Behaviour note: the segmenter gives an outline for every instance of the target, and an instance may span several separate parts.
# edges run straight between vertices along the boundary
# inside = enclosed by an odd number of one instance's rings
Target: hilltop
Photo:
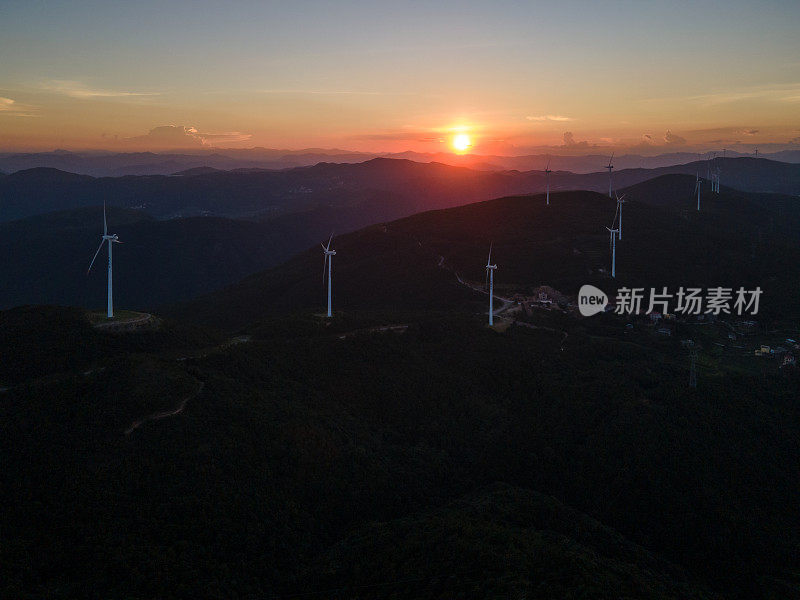
[[[337,149],[310,148],[295,150],[256,147],[247,149],[219,148],[209,150],[150,152],[65,151],[0,154],[0,169],[11,172],[38,167],[47,167],[100,177],[115,177],[127,175],[168,175],[176,172],[206,167],[224,170],[260,168],[276,170],[313,165],[322,162],[355,163],[375,158],[407,159],[423,163],[434,162],[480,170],[516,170],[521,171],[542,170],[549,160],[554,170],[582,173],[592,173],[607,163],[611,149],[604,154],[600,148],[578,151],[566,147],[545,153],[510,156],[504,155],[454,154],[447,152],[426,152],[368,153]],[[614,165],[619,169],[652,169],[687,163],[696,160],[698,154],[690,152],[672,152],[656,155],[621,154],[617,152]],[[761,155],[765,159],[793,163],[800,163],[800,150],[785,150]],[[729,158],[748,157],[752,155],[728,150]]]
[[[339,209],[358,208],[367,220],[357,225],[395,219],[426,210],[446,208],[508,195],[537,193],[545,191],[545,174],[541,171],[482,171],[436,163],[420,163],[407,160],[377,158],[359,163],[319,163],[313,166],[281,170],[247,169],[212,171],[201,169],[188,176],[157,175],[95,178],[44,168],[16,172],[0,180],[0,220],[12,220],[52,211],[99,205],[104,201],[115,206],[141,209],[159,219],[204,215],[256,220],[263,220],[287,213],[313,210],[324,207]],[[793,195],[800,194],[800,165],[757,159],[716,159],[715,164],[721,168],[722,185],[746,192],[769,192]],[[706,160],[654,169],[623,169],[613,173],[614,188],[620,189],[666,174],[704,174],[709,166]],[[600,172],[580,174],[556,170],[551,176],[551,189],[555,191],[584,190],[603,192],[608,191],[608,174]]]
[[[157,221],[143,211],[108,207],[109,227],[124,242],[114,251],[115,295],[119,304],[132,309],[145,309],[167,303],[185,300],[238,281],[250,274],[278,264],[330,233],[331,228],[345,231],[347,226],[367,224],[356,208],[335,210],[329,208],[288,214],[262,223],[208,216]],[[106,294],[105,249],[90,275],[85,273],[102,234],[102,207],[96,206],[52,213],[0,224],[0,256],[5,257],[5,267],[0,273],[0,308],[28,304],[48,303],[100,308],[104,306]]]
[[[609,238],[606,229],[614,218],[615,202],[595,192],[553,192],[549,208],[541,195],[508,197],[445,210],[426,212],[386,224],[373,226],[335,239],[334,279],[335,305],[341,310],[389,309],[401,311],[417,308],[452,310],[483,301],[481,295],[458,283],[456,274],[482,287],[484,276],[483,268],[490,243],[494,246],[493,258],[500,267],[495,275],[498,294],[528,293],[545,284],[573,297],[582,284],[591,283],[611,293],[620,285],[655,287],[761,286],[765,291],[762,311],[771,318],[798,316],[793,291],[798,276],[784,265],[800,260],[795,226],[800,220],[797,207],[791,214],[778,213],[779,203],[765,201],[769,196],[724,193],[714,196],[700,213],[683,194],[686,176],[668,176],[679,184],[673,200],[660,207],[634,199],[624,207],[623,239],[617,243],[617,281],[609,279],[610,262]],[[267,315],[321,309],[325,293],[320,278],[321,254],[313,248],[282,265],[167,312],[206,322],[241,326]],[[764,235],[752,237],[753,227]]]

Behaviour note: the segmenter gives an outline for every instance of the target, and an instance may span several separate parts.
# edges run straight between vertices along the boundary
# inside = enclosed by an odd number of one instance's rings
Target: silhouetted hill
[[[140,211],[109,207],[109,227],[123,242],[114,251],[115,300],[119,308],[139,309],[184,300],[235,282],[252,273],[277,264],[329,235],[332,229],[342,231],[370,223],[370,212],[362,213],[357,206],[338,210],[327,208],[289,214],[264,222],[253,222],[211,217],[198,217],[158,221]],[[87,277],[86,270],[99,242],[102,231],[102,207],[91,207],[48,214],[0,224],[0,255],[5,266],[0,272],[0,309],[25,304],[48,303],[100,308],[104,305],[106,294],[106,249],[101,253],[91,274]]]
[[[800,261],[797,207],[790,217],[778,213],[779,203],[751,200],[742,195],[720,194],[698,214],[689,198],[683,208],[682,178],[669,176],[678,184],[676,201],[660,207],[632,200],[623,210],[623,239],[617,242],[617,281],[608,278],[611,262],[608,231],[615,213],[615,202],[601,194],[590,192],[553,193],[549,208],[541,195],[510,197],[445,210],[422,213],[384,225],[377,225],[335,239],[334,278],[334,303],[341,310],[388,309],[451,309],[486,298],[457,283],[455,272],[478,285],[483,283],[486,257],[490,243],[494,244],[493,260],[497,260],[496,285],[508,295],[547,285],[574,297],[582,284],[593,283],[610,294],[619,286],[655,287],[726,286],[765,289],[761,311],[772,318],[797,316],[796,291],[800,274],[784,266]],[[173,310],[204,322],[240,326],[269,314],[298,310],[322,310],[324,288],[320,276],[322,254],[314,247],[281,266],[250,277],[237,284]]]
[[[549,161],[553,170],[580,173],[596,172],[607,164],[611,149],[585,149],[564,147],[539,154],[507,155],[455,154],[447,152],[426,153],[409,151],[394,153],[367,153],[336,149],[309,148],[297,150],[257,148],[245,149],[228,148],[208,150],[160,152],[126,152],[116,153],[104,151],[71,152],[62,150],[36,153],[0,153],[0,169],[10,172],[37,167],[47,167],[100,177],[113,177],[125,175],[168,175],[175,172],[200,167],[210,167],[223,170],[254,168],[278,170],[313,165],[321,162],[356,163],[378,157],[411,160],[424,163],[435,162],[478,170],[516,170],[521,171],[542,170]],[[693,162],[698,154],[691,152],[672,152],[656,155],[621,154],[617,152],[613,161],[617,169],[652,169]],[[796,163],[800,162],[800,150],[786,150],[769,153],[762,148],[761,157],[769,160]],[[728,158],[753,157],[751,153],[740,153],[728,150]]]
[[[203,174],[218,172],[219,170],[212,167],[203,166],[205,167],[197,167],[180,171],[173,173],[173,175],[180,176],[191,176]]]
[[[281,171],[251,170],[202,173],[190,177],[146,176],[111,178],[94,178],[41,169],[18,172],[0,183],[0,219],[7,220],[63,209],[100,204],[105,200],[117,206],[142,209],[161,219],[204,214],[229,217],[262,218],[321,207],[360,207],[371,214],[372,222],[398,217],[426,209],[451,206],[527,189],[527,183],[519,178],[497,173],[484,173],[450,166],[378,159],[356,165],[321,163],[315,166]]]
[[[765,235],[771,237],[777,233],[795,239],[800,231],[800,202],[797,197],[783,194],[744,192],[725,186],[720,186],[720,194],[711,193],[711,182],[701,178],[700,193],[700,211],[713,214],[720,226],[741,230],[745,237],[756,235],[762,242]],[[696,176],[671,174],[661,176],[620,190],[619,194],[626,194],[625,199],[676,210],[684,214],[697,210]]]
[[[389,220],[426,210],[451,207],[511,194],[544,192],[546,176],[540,171],[521,172],[515,171],[496,172],[480,171],[440,164],[379,158],[356,164],[320,163],[314,166],[277,171],[258,169],[207,172],[188,177],[160,176],[133,176],[114,178],[92,178],[43,169],[18,172],[0,181],[0,220],[9,220],[52,211],[100,204],[105,200],[117,206],[142,209],[158,218],[204,215],[258,219],[325,206],[334,208],[359,206],[369,217],[368,223]],[[738,159],[717,159],[716,163],[722,170],[722,185],[750,192],[800,193],[800,165],[742,158]],[[708,169],[705,161],[651,170],[641,169],[622,170],[613,174],[614,188],[620,189],[663,174],[693,174]],[[609,190],[607,173],[577,174],[557,171],[551,175],[551,190],[587,190],[603,192]]]

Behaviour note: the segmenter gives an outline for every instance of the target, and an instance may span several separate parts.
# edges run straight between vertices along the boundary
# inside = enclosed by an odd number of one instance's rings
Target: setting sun
[[[452,145],[455,150],[459,152],[463,152],[472,146],[470,138],[467,134],[459,134],[455,135],[452,141]]]

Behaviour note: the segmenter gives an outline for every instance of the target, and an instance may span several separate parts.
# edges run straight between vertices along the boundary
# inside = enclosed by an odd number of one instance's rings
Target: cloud
[[[22,117],[30,117],[37,116],[33,114],[34,108],[30,106],[18,104],[15,100],[5,97],[0,97],[0,114],[7,116]]]
[[[758,86],[747,88],[743,90],[722,92],[688,97],[691,100],[698,101],[708,106],[751,100],[769,100],[783,102],[800,102],[800,83],[789,84],[776,86]]]
[[[543,115],[541,116],[526,116],[526,119],[530,121],[544,121],[561,122],[572,121],[576,119],[570,117],[559,115]]]
[[[399,131],[395,132],[389,132],[357,135],[352,137],[354,139],[376,141],[390,141],[394,142],[407,141],[430,142],[439,142],[443,141],[443,136],[438,135],[434,132],[428,131]]]
[[[664,142],[668,145],[681,145],[686,144],[687,140],[679,135],[674,134],[669,130],[667,130],[664,136]]]
[[[138,92],[91,88],[77,81],[69,80],[51,80],[42,84],[42,88],[52,92],[63,94],[72,98],[83,99],[106,98],[120,98],[131,97],[152,96],[159,95],[159,93],[149,92]]]
[[[242,142],[251,139],[252,135],[240,132],[207,133],[201,132],[194,127],[188,127],[180,125],[167,125],[153,128],[145,135],[125,138],[125,141],[153,148],[183,148],[201,146],[212,146],[222,143],[229,143]]]
[[[564,146],[572,148],[579,147],[588,147],[589,145],[587,141],[583,141],[577,142],[574,138],[573,132],[568,131],[563,134],[563,138]]]
[[[287,95],[364,95],[373,96],[396,95],[412,95],[410,94],[388,94],[384,92],[370,91],[340,90],[312,90],[290,89],[264,89],[259,91],[264,94]]]
[[[753,136],[759,133],[759,129],[746,129],[742,131],[743,134],[749,136]]]

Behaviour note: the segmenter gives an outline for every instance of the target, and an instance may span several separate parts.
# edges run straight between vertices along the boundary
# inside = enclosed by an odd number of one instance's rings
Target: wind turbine
[[[619,217],[619,232],[618,239],[622,240],[622,213],[623,205],[626,201],[624,199],[626,194],[623,194],[621,197],[615,194],[617,203],[617,209]]]
[[[550,164],[550,160],[548,157],[548,162],[545,170],[546,176],[546,195],[547,200],[546,202],[548,206],[549,204],[550,182],[550,173],[552,172],[549,168]]]
[[[330,236],[327,246],[321,243],[324,253],[323,276],[323,284],[325,281],[325,272],[327,267],[327,316],[329,319],[332,315],[331,286],[331,280],[332,258],[336,253],[336,251],[330,249],[333,233]]]
[[[489,292],[489,325],[493,326],[493,272],[497,269],[497,265],[491,264],[491,259],[492,243],[490,246],[486,268],[486,277],[488,282]]]
[[[611,274],[612,278],[615,278],[615,253],[616,239],[615,234],[619,232],[619,229],[610,228],[606,227],[606,228],[610,233],[610,244],[612,252],[612,270]]]
[[[609,163],[605,168],[608,169],[609,175],[609,191],[608,195],[610,199],[612,196],[612,173],[613,167],[612,162],[614,154],[614,152],[612,152],[612,154],[610,158]]]
[[[113,303],[112,250],[114,243],[121,243],[118,238],[117,234],[108,235],[107,229],[106,206],[104,201],[103,211],[104,223],[104,229],[102,239],[87,271],[87,276],[90,271],[104,243],[108,242],[108,267],[107,300],[107,318],[113,318]]]
[[[697,196],[697,211],[700,211],[700,197],[701,181],[699,178],[699,174],[696,174],[696,179],[695,192]]]

